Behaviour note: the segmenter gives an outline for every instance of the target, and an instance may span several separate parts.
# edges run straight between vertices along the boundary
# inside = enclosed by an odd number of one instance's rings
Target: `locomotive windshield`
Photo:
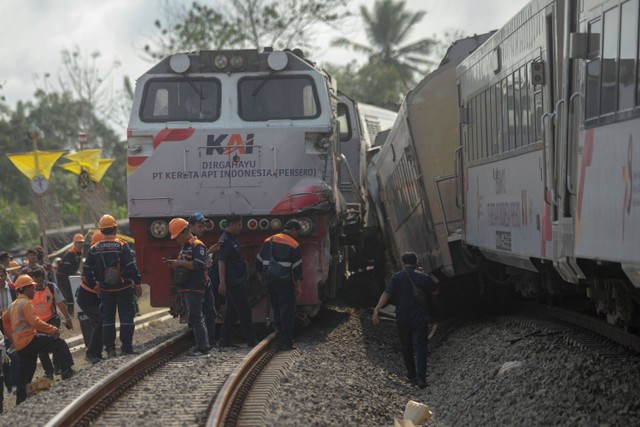
[[[180,80],[168,79],[166,80],[153,80],[148,83],[141,103],[140,116],[141,120],[145,122],[186,121],[214,121],[218,119],[220,112],[220,81],[213,79],[186,79]]]
[[[308,119],[318,117],[320,111],[314,82],[311,78],[304,76],[277,76],[267,80],[263,77],[252,78],[244,78],[239,83],[239,113],[241,118],[246,121],[260,121],[284,119]]]

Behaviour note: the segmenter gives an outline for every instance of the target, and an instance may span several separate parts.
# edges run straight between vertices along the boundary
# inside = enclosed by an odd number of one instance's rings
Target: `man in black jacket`
[[[426,387],[427,345],[428,323],[428,313],[425,298],[428,293],[437,293],[437,287],[435,281],[427,274],[417,268],[417,255],[412,252],[406,252],[401,257],[403,268],[400,272],[395,273],[390,279],[375,308],[372,318],[373,323],[377,325],[379,321],[378,312],[384,306],[394,294],[396,298],[396,323],[406,367],[408,380],[422,389]],[[417,360],[413,358],[415,349]]]
[[[297,240],[301,228],[299,222],[290,219],[285,225],[282,233],[276,234],[266,239],[257,256],[256,270],[261,280],[268,288],[273,314],[274,326],[280,335],[280,349],[285,351],[293,349],[293,327],[295,315],[296,298],[302,293],[302,254],[300,245]]]

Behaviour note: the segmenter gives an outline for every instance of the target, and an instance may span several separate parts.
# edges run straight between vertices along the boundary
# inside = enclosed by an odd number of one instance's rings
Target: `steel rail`
[[[242,362],[227,379],[220,390],[216,399],[211,408],[210,413],[205,425],[208,427],[218,427],[223,426],[236,425],[240,415],[244,401],[251,387],[260,373],[278,351],[275,345],[276,341],[276,334],[272,333],[258,344],[245,357]]]
[[[558,320],[575,325],[607,338],[637,353],[640,353],[640,336],[634,335],[627,332],[596,317],[587,315],[571,310],[554,307],[548,307],[532,306],[528,304],[520,304],[518,311],[522,310],[526,313],[539,313]]]
[[[46,424],[45,427],[63,427],[88,425],[101,414],[103,410],[143,378],[186,349],[189,345],[190,332],[186,332],[146,352],[120,368],[96,384],[79,396]]]

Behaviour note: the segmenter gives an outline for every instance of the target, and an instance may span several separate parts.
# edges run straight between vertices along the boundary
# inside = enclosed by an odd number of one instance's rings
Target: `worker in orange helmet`
[[[173,218],[168,225],[171,236],[180,246],[180,251],[177,259],[165,259],[164,261],[173,271],[173,286],[177,294],[176,301],[183,300],[189,324],[192,326],[197,347],[186,356],[190,357],[205,356],[209,351],[209,344],[207,330],[203,317],[203,308],[204,296],[208,280],[206,270],[206,256],[207,248],[197,237],[191,234],[188,222],[182,218]],[[177,278],[183,276],[183,281]]]
[[[12,343],[20,358],[20,367],[17,387],[16,404],[22,403],[27,398],[26,386],[32,379],[35,372],[38,353],[45,351],[54,353],[54,359],[59,361],[62,372],[62,379],[68,379],[76,373],[72,368],[74,362],[66,342],[60,336],[59,329],[44,322],[36,315],[32,302],[35,292],[36,282],[28,275],[22,275],[15,281],[15,286],[18,296],[2,317],[4,332]]]
[[[102,340],[109,358],[116,357],[115,340],[116,336],[115,317],[117,310],[120,321],[120,332],[121,350],[123,354],[138,354],[134,351],[132,343],[134,331],[135,301],[135,296],[141,294],[141,279],[131,250],[127,242],[116,236],[117,222],[113,216],[106,214],[100,218],[99,225],[100,231],[104,234],[104,238],[91,247],[87,254],[83,271],[83,280],[87,287],[95,291],[100,298],[100,306],[102,325]]]
[[[68,311],[73,315],[74,309],[74,304],[73,293],[69,278],[70,276],[79,274],[79,271],[83,256],[83,250],[85,239],[82,234],[78,233],[73,236],[73,245],[65,254],[58,268],[57,275],[57,283],[66,301]]]
[[[86,349],[85,359],[93,364],[100,362],[103,359],[102,354],[102,324],[100,308],[100,298],[95,289],[88,286],[83,277],[79,287],[77,288],[75,296],[78,305],[82,311],[78,315],[80,322]],[[103,239],[105,236],[99,229],[92,233],[91,242],[92,247]]]

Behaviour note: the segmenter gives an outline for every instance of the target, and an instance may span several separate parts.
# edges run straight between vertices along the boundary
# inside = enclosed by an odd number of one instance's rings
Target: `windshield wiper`
[[[255,97],[262,89],[267,82],[272,78],[275,73],[275,71],[270,71],[270,72],[261,82],[256,88],[251,95],[253,97]]]

